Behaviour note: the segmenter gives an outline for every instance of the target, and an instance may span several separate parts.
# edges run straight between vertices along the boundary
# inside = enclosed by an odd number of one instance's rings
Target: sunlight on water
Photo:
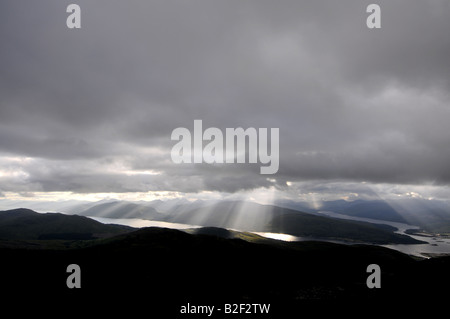
[[[185,224],[171,223],[169,222],[155,221],[140,219],[135,219],[131,218],[121,219],[110,218],[100,217],[94,217],[90,216],[88,217],[105,224],[117,224],[124,225],[132,227],[140,228],[145,227],[160,227],[164,228],[181,229],[198,228],[202,226],[200,226]]]
[[[255,234],[268,238],[285,241],[291,242],[294,241],[299,241],[300,238],[298,237],[286,234],[278,233],[259,232],[254,232]]]
[[[412,238],[428,242],[428,244],[404,245],[381,245],[387,248],[394,249],[410,255],[424,257],[423,253],[439,253],[450,254],[450,239],[446,238],[429,238],[411,235]],[[158,227],[176,229],[180,230],[194,228],[201,228],[204,226],[157,221],[146,220],[142,219],[126,218],[119,219],[102,217],[89,217],[91,218],[105,224],[117,224],[129,226],[137,228],[146,227]],[[336,240],[331,240],[323,238],[305,237],[300,237],[281,233],[259,232],[252,232],[258,235],[268,238],[278,240],[290,242],[303,241],[323,241],[344,244],[350,244],[352,243]],[[416,226],[377,220],[374,222],[387,224],[398,228],[397,233],[404,234],[406,229],[413,229],[418,227]],[[342,217],[346,219],[353,219],[353,218],[346,216]],[[325,215],[332,215],[333,213],[329,212]],[[195,222],[193,219],[191,222]]]

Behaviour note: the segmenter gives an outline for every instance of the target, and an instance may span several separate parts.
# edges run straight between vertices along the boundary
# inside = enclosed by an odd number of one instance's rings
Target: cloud
[[[3,49],[0,58],[0,154],[5,163],[12,157],[33,159],[28,162],[15,162],[7,174],[0,175],[3,191],[32,192],[36,191],[123,192],[159,190],[189,192],[213,191],[234,192],[274,185],[283,188],[287,181],[301,182],[317,180],[404,184],[433,183],[447,185],[450,181],[448,169],[450,131],[446,129],[449,116],[450,72],[449,3],[445,1],[378,1],[382,9],[382,29],[369,31],[365,25],[367,3],[344,1],[214,1],[78,1],[82,11],[82,29],[69,31],[65,26],[65,4],[58,1],[44,1],[21,4],[7,0],[0,5],[0,39]],[[259,165],[176,165],[170,161],[171,131],[178,127],[192,128],[194,119],[202,119],[205,127],[280,127],[280,168],[272,183],[259,174]],[[156,171],[154,175],[141,172]]]

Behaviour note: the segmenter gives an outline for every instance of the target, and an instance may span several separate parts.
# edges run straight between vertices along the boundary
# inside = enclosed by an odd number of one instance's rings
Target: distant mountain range
[[[281,233],[317,239],[328,239],[379,244],[415,244],[421,242],[408,236],[394,233],[395,228],[383,225],[337,219],[305,213],[286,208],[240,201],[225,201],[200,207],[194,207],[200,203],[193,203],[194,208],[187,204],[183,206],[175,206],[164,213],[159,212],[151,206],[133,203],[115,201],[101,203],[90,207],[80,212],[79,215],[95,217],[124,218],[138,218],[210,227],[218,227],[243,231]],[[0,238],[13,239],[53,239],[71,238],[88,239],[96,237],[104,237],[121,232],[126,232],[127,228],[116,225],[105,225],[82,216],[57,214],[53,213],[40,214],[27,210],[21,209],[12,211],[0,212]]]
[[[80,215],[111,218],[119,219],[117,218],[134,218],[154,220],[159,220],[163,219],[164,215],[160,213],[154,208],[149,206],[141,205],[129,202],[121,201],[116,201],[110,202],[101,203],[97,205],[90,207],[77,213]]]
[[[330,211],[345,215],[410,224],[418,226],[427,231],[434,233],[450,233],[450,203],[446,201],[417,198],[409,198],[407,199],[400,199],[387,201],[379,200],[363,200],[347,201],[343,200],[329,201],[322,202],[319,208],[312,208],[309,203],[284,200],[276,201],[276,205],[313,213],[320,211]]]
[[[134,218],[209,227],[217,227],[244,231],[282,233],[295,236],[382,244],[394,243],[413,244],[419,242],[411,237],[394,233],[394,228],[384,225],[326,217],[319,211],[332,211],[339,214],[391,222],[405,223],[418,226],[431,233],[450,233],[450,210],[448,202],[415,198],[391,201],[374,200],[370,201],[362,200],[348,201],[342,200],[322,202],[319,207],[314,207],[308,203],[283,200],[274,201],[274,205],[261,205],[256,203],[243,201],[190,201],[181,197],[180,199],[132,202],[112,200],[104,200],[97,202],[82,202],[74,201],[54,202],[12,201],[0,200],[0,207],[11,207],[12,205],[27,204],[29,208],[38,208],[42,212],[59,210],[67,214],[90,217],[125,218]],[[105,235],[90,229],[86,231],[74,231],[81,237],[100,237]],[[47,231],[39,236],[48,238],[62,236],[55,232]],[[8,230],[13,235],[11,228],[3,228]]]
[[[436,233],[450,233],[450,203],[447,201],[417,198],[409,198],[385,201],[381,200],[361,200],[347,201],[343,200],[323,201],[314,205],[306,202],[287,200],[277,200],[271,205],[317,215],[321,211],[330,211],[344,215],[416,225],[429,232]],[[118,218],[135,218],[176,222],[177,220],[196,221],[204,219],[205,210],[221,202],[212,200],[206,201],[198,200],[192,201],[182,198],[175,199],[131,202],[112,200],[103,200],[98,202],[76,201],[72,200],[53,202],[25,201],[0,199],[0,209],[4,210],[25,207],[41,212],[60,212],[88,216]],[[234,202],[238,204],[226,204],[237,208],[244,206],[238,202]],[[221,224],[215,223],[211,226],[222,226],[226,219],[222,219]],[[254,223],[256,219],[248,218]],[[222,211],[229,211],[225,207]],[[197,213],[198,209],[204,210]],[[251,211],[246,213],[252,215]]]

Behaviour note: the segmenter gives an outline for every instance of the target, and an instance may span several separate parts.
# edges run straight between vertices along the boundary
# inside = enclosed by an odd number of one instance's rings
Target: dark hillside
[[[216,236],[222,232],[215,231],[213,236],[203,234],[194,236],[181,231],[159,228],[144,228],[131,233],[97,241],[96,245],[81,249],[59,250],[0,249],[2,260],[0,271],[2,275],[2,287],[8,293],[9,303],[28,300],[54,304],[90,306],[104,314],[121,310],[131,312],[146,308],[150,311],[164,311],[166,318],[178,318],[181,305],[191,304],[220,306],[226,303],[272,303],[271,313],[266,318],[289,318],[287,311],[297,316],[313,307],[317,315],[337,309],[328,307],[338,305],[339,309],[347,306],[390,304],[394,301],[400,306],[407,300],[426,300],[430,293],[449,286],[449,280],[445,273],[450,265],[449,259],[418,261],[398,252],[377,246],[355,245],[351,246],[320,242],[269,244],[256,244],[237,239],[227,239]],[[82,272],[82,289],[68,289],[66,285],[66,267],[73,263],[80,265]],[[382,289],[368,289],[366,285],[366,267],[373,263],[380,265],[382,272]],[[213,318],[228,318],[217,313]],[[244,318],[262,318],[248,315]]]
[[[0,239],[17,240],[59,239],[68,240],[73,240],[92,239],[111,236],[131,231],[134,228],[118,225],[106,225],[89,218],[81,216],[52,213],[40,214],[28,209],[16,209],[7,211],[0,211]]]

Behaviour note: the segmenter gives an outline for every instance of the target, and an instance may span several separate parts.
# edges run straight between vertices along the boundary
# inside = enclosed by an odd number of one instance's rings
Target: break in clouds
[[[233,1],[77,1],[81,8],[81,30],[71,30],[66,27],[68,1],[6,1],[0,5],[0,193],[68,191],[78,193],[170,191],[183,192],[217,191],[230,193],[273,186],[282,191],[295,184],[307,189],[319,181],[324,186],[329,180],[338,192],[339,185],[364,182],[375,185],[416,184],[448,185],[450,181],[450,131],[448,127],[450,116],[450,3],[445,0],[413,1],[409,0],[377,1],[381,8],[381,29],[366,28],[368,1],[267,1],[263,0]],[[230,128],[279,128],[279,171],[271,177],[261,175],[257,164],[174,164],[171,159],[171,131],[180,126],[192,130],[195,119],[201,119],[205,127]]]

